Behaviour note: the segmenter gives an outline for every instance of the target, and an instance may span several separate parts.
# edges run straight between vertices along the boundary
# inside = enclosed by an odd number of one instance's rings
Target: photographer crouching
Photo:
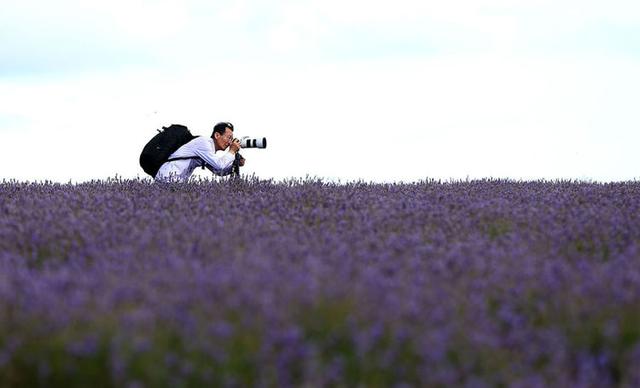
[[[156,174],[152,174],[156,181],[162,181],[183,182],[187,181],[197,167],[207,168],[216,175],[224,176],[234,173],[239,175],[239,167],[245,165],[245,159],[238,153],[242,146],[240,140],[233,137],[234,126],[228,122],[222,122],[215,125],[211,137],[196,136],[189,140],[172,153],[160,167]],[[175,124],[168,128],[164,128],[164,132],[168,132]],[[180,126],[189,134],[186,136],[191,136],[186,127]]]

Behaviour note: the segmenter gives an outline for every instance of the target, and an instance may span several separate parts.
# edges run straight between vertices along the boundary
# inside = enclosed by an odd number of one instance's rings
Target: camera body
[[[267,142],[266,137],[251,138],[251,137],[246,136],[239,139],[242,148],[259,148],[263,149],[267,147]]]

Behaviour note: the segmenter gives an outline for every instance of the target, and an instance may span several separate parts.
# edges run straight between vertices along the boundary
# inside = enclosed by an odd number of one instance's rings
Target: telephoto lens
[[[240,141],[242,148],[261,148],[263,149],[267,147],[267,142],[266,137],[256,138],[244,137],[240,139]]]

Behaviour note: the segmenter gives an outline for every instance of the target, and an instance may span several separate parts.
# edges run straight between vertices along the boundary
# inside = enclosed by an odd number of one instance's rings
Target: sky
[[[628,0],[520,0],[383,1],[345,0],[222,0],[214,2],[201,0],[21,1],[0,0],[0,180],[78,182],[115,177],[132,178],[145,176],[137,161],[143,146],[161,127],[177,122],[186,125],[196,134],[209,136],[215,122],[232,121],[237,136],[267,137],[268,149],[241,151],[247,161],[241,172],[266,179],[313,178],[342,181],[407,182],[429,179],[566,179],[608,182],[634,180],[640,177],[640,19],[640,2]],[[199,169],[195,176],[210,176]]]

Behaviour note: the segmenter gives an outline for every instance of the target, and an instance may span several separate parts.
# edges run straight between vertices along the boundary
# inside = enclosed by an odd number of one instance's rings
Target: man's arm
[[[231,173],[236,152],[241,148],[240,143],[237,139],[229,146],[229,148],[227,152],[216,154],[213,149],[204,149],[198,146],[193,152],[199,157],[204,160],[209,170],[218,175],[227,175]]]

